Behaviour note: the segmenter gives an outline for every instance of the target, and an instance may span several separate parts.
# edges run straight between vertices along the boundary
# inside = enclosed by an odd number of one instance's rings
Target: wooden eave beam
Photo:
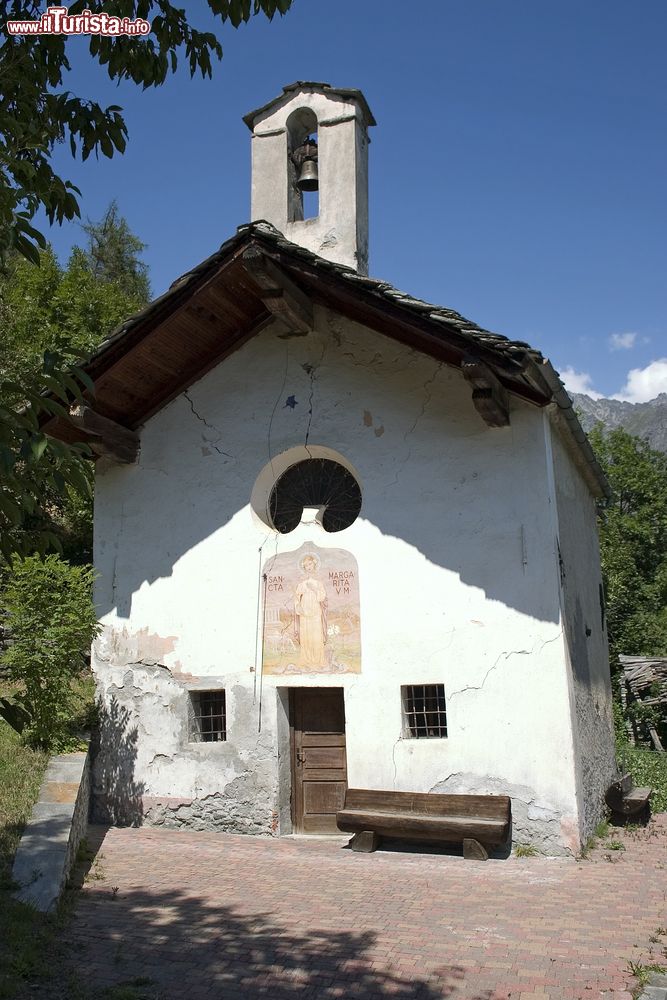
[[[255,233],[251,242],[231,250],[228,258],[216,261],[190,281],[177,288],[121,337],[112,342],[85,367],[94,382],[131,362],[131,353],[167,321],[175,319],[180,312],[195,309],[197,296],[212,285],[220,307],[237,313],[234,295],[256,296],[257,315],[238,313],[238,328],[217,351],[193,361],[170,386],[165,386],[131,416],[131,427],[137,427],[199,377],[241,346],[255,333],[279,315],[288,328],[287,336],[306,334],[313,326],[313,303],[317,302],[458,369],[462,358],[471,351],[470,341],[457,328],[411,312],[401,304],[364,291],[301,260],[293,260]],[[504,359],[481,345],[475,347],[475,354],[493,368],[502,387],[539,406],[547,405],[550,398],[531,377],[531,366]],[[75,427],[58,418],[51,417],[43,422],[45,431],[74,440]],[[102,390],[98,403],[103,410],[107,410],[106,392]]]
[[[313,330],[313,312],[312,303],[302,290],[271,260],[256,247],[249,247],[242,255],[243,267],[259,289],[259,296],[267,309],[286,325],[292,335],[305,335]]]
[[[459,369],[462,361],[473,349],[470,340],[455,327],[412,312],[407,315],[408,309],[397,302],[379,298],[371,293],[360,297],[359,290],[351,284],[348,290],[341,279],[310,267],[300,260],[296,276],[307,291],[311,281],[317,282],[317,291],[313,293],[311,301],[327,306],[360,323]],[[525,359],[509,360],[480,344],[474,346],[475,355],[495,369],[499,383],[507,390],[540,407],[548,405],[552,394],[543,392],[525,372]],[[436,326],[443,331],[441,336],[433,331]],[[297,270],[290,266],[291,271]]]
[[[153,398],[150,406],[142,414],[137,426],[144,423],[205,375],[246,343],[254,336],[273,322],[273,317],[264,313],[256,322],[241,332],[233,339],[226,341],[220,351],[208,357],[200,364],[194,366],[182,374],[177,385],[171,387],[165,392]]]
[[[77,429],[83,432],[85,441],[98,456],[106,456],[122,464],[131,464],[135,462],[138,456],[139,448],[139,436],[134,432],[112,420],[99,414],[89,406],[82,404],[78,404],[71,407],[69,411],[69,420]]]
[[[508,426],[510,422],[509,409],[509,396],[506,390],[489,366],[473,355],[466,355],[461,362],[461,370],[464,377],[473,388],[472,394],[473,404],[487,425],[491,427],[501,427]]]

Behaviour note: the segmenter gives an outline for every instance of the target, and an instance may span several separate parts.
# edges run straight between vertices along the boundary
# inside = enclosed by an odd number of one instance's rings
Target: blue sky
[[[370,272],[418,296],[454,308],[481,325],[541,349],[565,375],[568,386],[641,401],[667,390],[667,197],[667,4],[662,0],[428,0],[410,5],[387,0],[295,0],[292,11],[271,23],[258,18],[239,30],[220,29],[225,55],[210,81],[191,80],[185,66],[158,91],[111,84],[77,39],[67,88],[80,95],[123,106],[131,135],[125,155],[75,164],[63,145],[57,156],[60,168],[81,188],[83,217],[99,218],[114,197],[135,233],[149,245],[145,253],[155,294],[214,250],[249,218],[250,140],[241,115],[279,94],[283,85],[301,78],[362,89],[379,124],[372,130]],[[48,236],[62,259],[83,235],[75,224],[51,229]],[[210,26],[204,3],[185,4],[196,26]]]

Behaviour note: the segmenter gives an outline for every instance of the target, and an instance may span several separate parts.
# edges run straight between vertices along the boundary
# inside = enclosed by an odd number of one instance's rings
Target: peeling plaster
[[[338,243],[338,235],[335,228],[331,228],[325,235],[320,244],[320,254],[327,249],[335,247]]]
[[[530,786],[511,783],[500,777],[466,772],[454,772],[438,782],[428,790],[435,793],[508,795],[511,799],[511,844],[529,843],[547,855],[572,855],[579,850],[578,830],[576,817],[564,816],[557,806],[545,800]]]
[[[372,414],[368,410],[364,410],[363,417],[363,422],[366,427],[373,427],[374,422]],[[385,430],[384,425],[380,424],[380,425],[374,427],[374,433],[376,437],[380,437],[384,434]]]
[[[125,626],[121,629],[106,625],[101,633],[95,641],[94,648],[96,660],[115,666],[121,666],[140,663],[151,665],[161,664],[167,654],[174,652],[179,636],[161,636],[156,633],[150,633],[148,627],[132,632]]]
[[[276,754],[271,735],[257,735],[252,692],[242,685],[226,686],[229,741],[210,743],[188,742],[188,689],[162,664],[137,662],[122,668],[105,666],[110,673],[104,693],[102,717],[102,741],[94,763],[94,814],[98,820],[129,824],[145,823],[162,826],[274,835],[278,805]],[[173,795],[176,790],[187,794]]]

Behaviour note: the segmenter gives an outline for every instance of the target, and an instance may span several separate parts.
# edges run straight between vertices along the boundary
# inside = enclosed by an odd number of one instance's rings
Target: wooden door
[[[342,809],[347,785],[344,693],[342,688],[307,688],[291,690],[293,824],[296,833],[326,834],[339,832],[335,820],[336,812]]]

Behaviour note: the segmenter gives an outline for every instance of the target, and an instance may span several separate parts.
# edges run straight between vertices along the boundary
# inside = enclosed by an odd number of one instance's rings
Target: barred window
[[[408,685],[402,687],[403,723],[403,736],[407,738],[442,738],[447,736],[445,693],[443,684],[430,684],[426,685]]]
[[[211,691],[194,691],[190,694],[189,742],[217,742],[226,740],[226,703],[224,690],[213,690]]]

